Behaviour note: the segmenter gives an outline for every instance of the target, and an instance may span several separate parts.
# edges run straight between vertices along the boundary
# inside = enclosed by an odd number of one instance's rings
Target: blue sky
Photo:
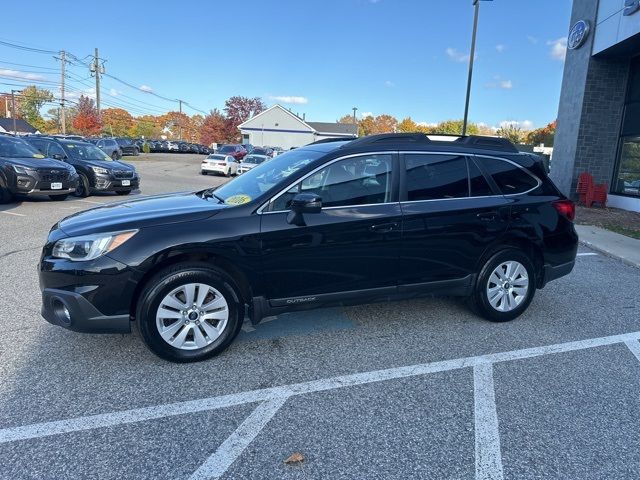
[[[107,72],[139,88],[131,88],[107,77],[103,78],[102,103],[126,107],[136,115],[174,109],[178,106],[140,90],[148,88],[164,97],[184,99],[197,109],[221,108],[231,95],[260,96],[269,104],[280,103],[314,121],[333,121],[357,107],[360,113],[388,113],[400,118],[411,116],[415,121],[430,123],[462,117],[473,14],[472,0],[322,0],[164,1],[56,2],[55,10],[63,15],[53,14],[51,1],[30,1],[27,12],[24,5],[13,1],[3,6],[3,18],[17,21],[4,21],[0,40],[51,50],[65,49],[82,59],[98,47]],[[527,122],[523,126],[542,126],[556,118],[562,75],[564,46],[572,0],[495,0],[482,2],[470,113],[470,120],[498,126],[503,121]],[[58,62],[49,54],[29,52],[0,45],[0,92],[15,88],[6,83],[23,84],[15,79],[30,75],[40,82],[59,81]],[[92,80],[86,67],[70,65],[69,86],[74,97],[84,90],[91,94]],[[186,106],[186,113],[197,113]]]

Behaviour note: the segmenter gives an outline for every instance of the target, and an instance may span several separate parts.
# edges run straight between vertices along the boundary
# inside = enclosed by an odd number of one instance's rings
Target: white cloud
[[[395,83],[390,80],[386,80],[384,83],[385,86],[388,87],[395,87]]]
[[[374,116],[372,112],[363,112],[360,114],[361,118],[373,117]]]
[[[308,98],[301,96],[271,96],[270,99],[279,102],[287,104],[308,104]]]
[[[95,100],[96,96],[96,92],[95,88],[88,88],[78,91],[65,91],[65,98],[68,100],[78,100],[82,96],[88,97]]]
[[[503,53],[505,51],[506,47],[504,44],[497,44],[495,47],[496,51],[499,53]]]
[[[0,75],[5,77],[9,77],[14,79],[39,81],[46,80],[44,76],[36,74],[14,70],[8,69],[0,69]]]
[[[153,92],[153,89],[149,86],[144,84],[140,86],[139,89],[144,92],[149,92],[147,93]]]
[[[111,88],[109,91],[109,95],[115,97],[117,97],[118,96],[120,92],[114,88]]]
[[[547,45],[551,47],[550,52],[550,57],[556,60],[564,61],[566,57],[567,43],[567,37],[563,37],[556,40],[547,41]]]
[[[513,89],[513,82],[508,79],[502,79],[499,75],[493,76],[493,81],[485,84],[485,88],[490,88],[494,89],[497,88],[507,90]]]
[[[499,127],[501,128],[518,127],[523,130],[530,130],[534,128],[533,122],[529,120],[518,121],[514,120],[508,120],[500,122]]]
[[[430,122],[416,122],[416,125],[423,127],[435,127],[439,124],[431,122]]]
[[[470,55],[459,52],[454,48],[450,47],[448,47],[445,51],[448,57],[452,60],[458,62],[468,62],[469,60],[469,56]]]
[[[539,40],[535,37],[530,35],[527,35],[527,40],[532,44],[537,44]]]

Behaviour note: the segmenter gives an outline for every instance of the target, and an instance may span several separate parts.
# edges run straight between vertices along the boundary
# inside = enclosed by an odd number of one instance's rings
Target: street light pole
[[[462,131],[462,135],[465,136],[467,131],[468,115],[473,70],[473,68],[475,53],[475,49],[479,9],[480,0],[473,0],[474,10],[474,18],[472,35],[471,48],[469,62],[469,66],[467,87],[465,105],[463,124]]]
[[[13,90],[12,88],[11,92],[12,108],[11,117],[12,115],[13,125],[13,134],[16,135],[17,133],[16,119],[15,104],[15,92],[21,92],[18,90]]]
[[[354,107],[352,108],[353,112],[353,120],[354,124],[357,124],[357,120],[356,113],[358,109],[357,107]]]

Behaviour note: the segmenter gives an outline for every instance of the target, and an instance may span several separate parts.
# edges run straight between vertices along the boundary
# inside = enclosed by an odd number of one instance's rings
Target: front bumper
[[[15,184],[12,190],[13,194],[26,196],[37,195],[63,195],[73,193],[78,185],[78,176],[65,178],[58,181],[45,181],[38,176],[34,176],[22,174],[17,174],[15,180]],[[52,189],[53,184],[57,184],[61,188]]]
[[[131,178],[115,178],[110,175],[96,175],[95,184],[91,188],[91,192],[109,192],[120,191],[135,190],[139,188],[140,180],[138,176]]]
[[[130,333],[131,328],[129,315],[119,315],[105,316],[80,294],[69,291],[45,288],[42,293],[42,301],[41,314],[45,320],[52,324],[77,332],[88,333]]]

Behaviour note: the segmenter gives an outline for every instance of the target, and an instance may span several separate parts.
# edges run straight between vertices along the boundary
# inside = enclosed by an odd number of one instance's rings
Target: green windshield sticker
[[[239,195],[234,195],[226,199],[225,203],[229,205],[241,205],[247,203],[251,201],[251,197],[247,195],[241,194],[237,194]]]

